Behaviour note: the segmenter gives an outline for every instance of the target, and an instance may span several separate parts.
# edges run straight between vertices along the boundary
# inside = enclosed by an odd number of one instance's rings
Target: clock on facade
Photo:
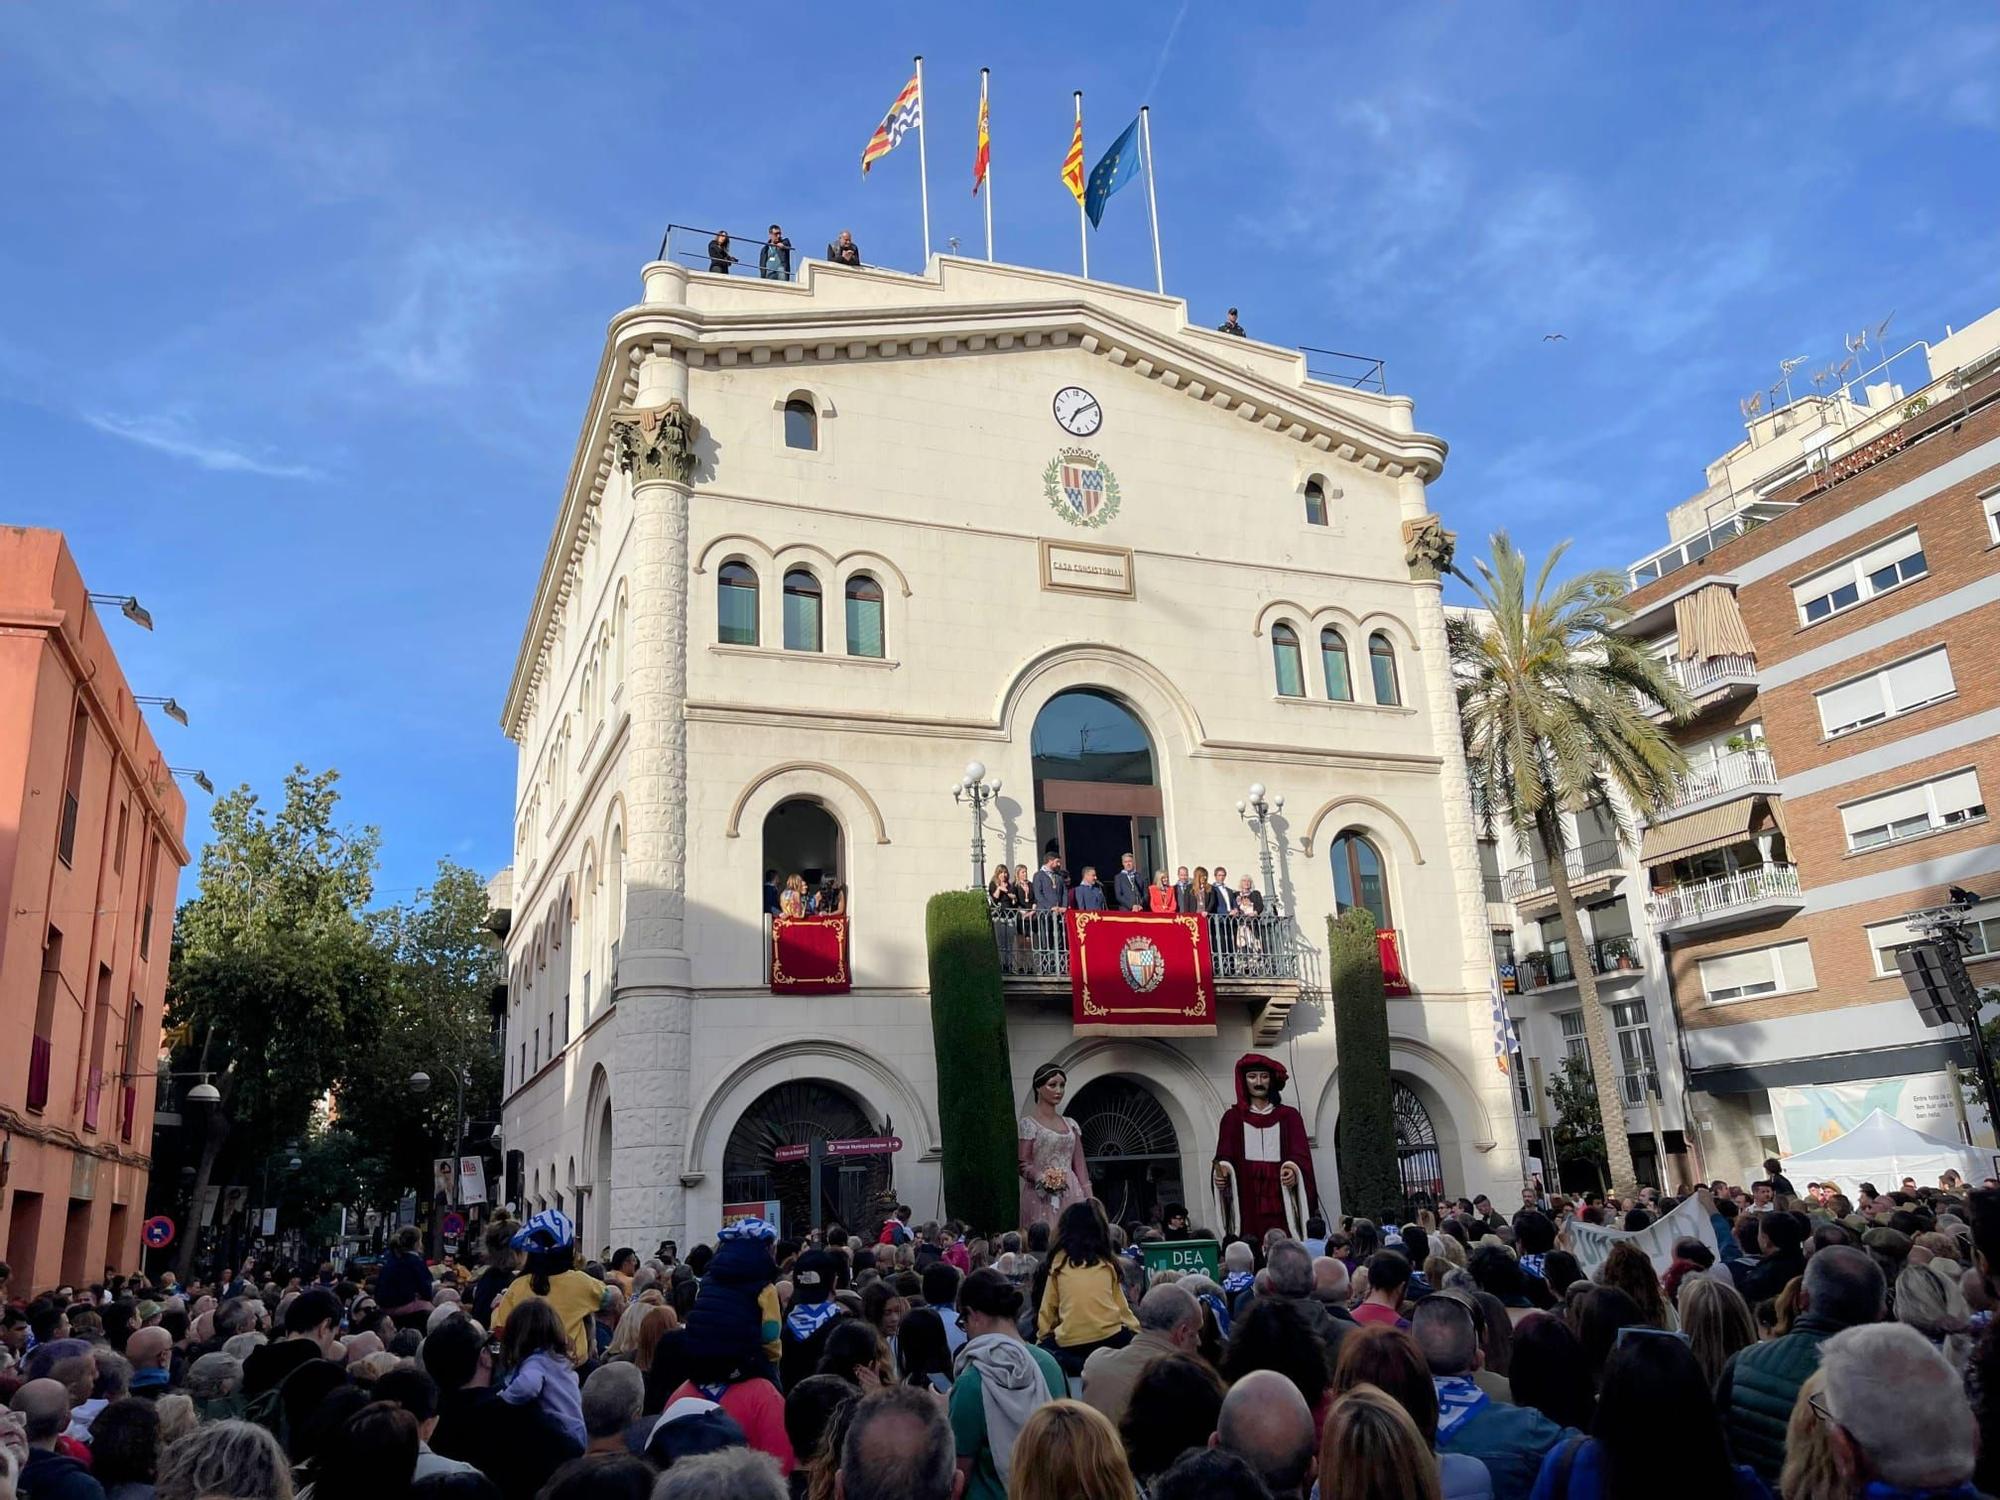
[[[1054,396],[1052,406],[1054,416],[1063,429],[1075,436],[1086,437],[1093,435],[1102,427],[1103,411],[1096,397],[1081,387],[1069,386],[1061,389]]]

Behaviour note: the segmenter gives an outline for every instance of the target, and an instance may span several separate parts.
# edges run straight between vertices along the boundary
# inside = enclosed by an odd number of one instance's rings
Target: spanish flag
[[[987,176],[990,160],[989,104],[986,98],[982,96],[978,119],[977,146],[974,168],[973,196],[977,195]]]
[[[1061,179],[1081,205],[1085,196],[1083,127],[1079,115],[1076,122],[1072,141],[1062,167]]]

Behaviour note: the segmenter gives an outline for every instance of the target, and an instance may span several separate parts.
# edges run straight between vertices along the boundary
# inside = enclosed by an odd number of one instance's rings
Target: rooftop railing
[[[1749,503],[1701,532],[1672,544],[1630,566],[1628,573],[1630,585],[1635,590],[1702,559],[1717,546],[1795,508],[1797,502],[1760,501]]]
[[[1307,375],[1309,379],[1359,390],[1387,393],[1384,361],[1379,358],[1310,346],[1296,346],[1307,358]]]

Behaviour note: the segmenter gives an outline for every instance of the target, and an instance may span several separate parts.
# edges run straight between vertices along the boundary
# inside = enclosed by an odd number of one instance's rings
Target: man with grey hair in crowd
[[[635,1364],[624,1360],[604,1364],[590,1374],[581,1387],[581,1410],[588,1441],[585,1454],[627,1452],[624,1438],[627,1429],[639,1419],[644,1400],[645,1377]]]
[[[1209,1446],[1237,1455],[1257,1471],[1274,1500],[1303,1500],[1311,1491],[1317,1465],[1316,1438],[1312,1413],[1298,1389],[1288,1377],[1274,1371],[1260,1370],[1247,1373],[1233,1385],[1224,1400]]]
[[[1266,1269],[1270,1285],[1264,1297],[1291,1303],[1301,1314],[1325,1347],[1330,1360],[1337,1357],[1341,1341],[1351,1325],[1334,1318],[1325,1303],[1316,1296],[1316,1275],[1313,1257],[1301,1242],[1282,1238],[1271,1247]]]
[[[1716,1402],[1735,1461],[1749,1465],[1767,1485],[1776,1486],[1784,1463],[1787,1425],[1800,1388],[1819,1366],[1822,1345],[1846,1329],[1880,1321],[1884,1311],[1886,1287],[1882,1272],[1864,1250],[1835,1245],[1818,1250],[1807,1262],[1790,1333],[1745,1348],[1732,1355],[1717,1384]]]
[[[1139,1332],[1124,1348],[1099,1348],[1090,1354],[1083,1367],[1082,1399],[1107,1417],[1115,1428],[1120,1424],[1137,1383],[1147,1368],[1160,1359],[1178,1353],[1197,1352],[1203,1325],[1202,1309],[1194,1296],[1179,1284],[1163,1284],[1148,1291],[1137,1307]]]
[[[652,1500],[789,1500],[789,1490],[773,1458],[761,1451],[741,1447],[679,1459],[661,1476],[652,1492]]]
[[[900,1384],[871,1393],[856,1403],[835,1481],[836,1500],[959,1500],[966,1477],[955,1459],[953,1436],[943,1409],[928,1392]]]
[[[1852,1327],[1826,1338],[1818,1347],[1823,1389],[1813,1404],[1826,1423],[1836,1468],[1855,1494],[1865,1491],[1871,1497],[1973,1495],[1971,1481],[1978,1453],[1977,1425],[1959,1376],[1943,1356],[1918,1330],[1898,1322]]]

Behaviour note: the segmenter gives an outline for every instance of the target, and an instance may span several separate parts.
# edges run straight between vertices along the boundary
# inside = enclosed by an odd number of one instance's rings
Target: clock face
[[[1096,433],[1102,426],[1103,411],[1096,397],[1082,387],[1068,386],[1058,391],[1053,398],[1053,413],[1060,426],[1074,436],[1087,437]]]

